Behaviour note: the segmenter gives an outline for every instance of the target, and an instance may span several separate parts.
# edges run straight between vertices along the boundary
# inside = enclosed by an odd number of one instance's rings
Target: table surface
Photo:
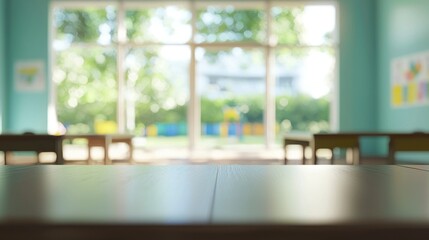
[[[397,236],[429,232],[429,166],[227,166],[205,165],[173,166],[0,166],[0,234],[15,234],[17,229],[25,229],[23,237],[43,235],[46,240],[46,231],[61,232],[83,234],[91,227],[92,234],[102,236],[119,234],[133,240],[132,233],[145,233],[154,238],[174,233],[177,239],[189,239],[190,234],[217,236],[221,239],[229,239],[246,234],[249,240],[261,236],[267,239],[299,233],[302,239],[310,239],[317,233],[348,235],[364,228],[371,229],[371,234],[379,232],[385,234],[387,228],[393,237]],[[106,231],[105,225],[113,232]],[[408,229],[414,229],[411,234]]]

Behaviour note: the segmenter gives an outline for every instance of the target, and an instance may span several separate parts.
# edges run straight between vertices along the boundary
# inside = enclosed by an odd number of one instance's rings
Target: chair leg
[[[7,161],[9,153],[10,152],[5,151],[4,154],[4,165],[8,165],[8,161]]]
[[[389,146],[388,159],[388,164],[389,164],[393,165],[395,162],[395,151],[394,144],[392,138],[391,138],[389,142]]]
[[[312,157],[312,161],[314,165],[317,165],[318,164],[317,149],[316,150],[313,146]]]
[[[305,156],[306,146],[302,145],[302,165],[306,165],[305,164],[306,157]]]
[[[111,159],[109,157],[109,144],[106,140],[105,142],[104,149],[104,158],[103,160],[105,165],[111,165],[112,163]]]
[[[330,164],[333,165],[334,163],[334,149],[330,149],[332,154],[331,155],[330,160]]]
[[[356,165],[360,165],[360,149],[358,148],[353,148],[353,164]]]
[[[395,164],[395,152],[393,150],[389,150],[388,160],[388,164],[392,165]]]
[[[288,160],[287,157],[287,146],[284,146],[284,165],[287,165]]]
[[[354,163],[353,160],[354,162],[354,157],[353,155],[354,153],[352,148],[347,148],[346,151],[346,158],[345,156],[346,162],[349,166],[350,165]]]
[[[87,161],[89,165],[92,164],[92,159],[91,155],[92,143],[89,139],[88,141],[88,146],[87,144],[88,150],[88,156]]]

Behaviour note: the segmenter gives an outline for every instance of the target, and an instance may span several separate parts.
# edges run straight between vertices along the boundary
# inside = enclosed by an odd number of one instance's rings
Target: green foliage
[[[116,120],[116,110],[117,92],[111,90],[117,88],[116,75],[116,53],[113,51],[106,51],[100,48],[94,48],[92,49],[74,49],[58,53],[56,59],[57,63],[57,67],[54,71],[54,79],[57,83],[57,110],[59,121],[65,124],[66,126],[80,123],[88,126],[76,131],[81,133],[88,132],[93,132],[93,127],[95,119],[106,120]]]
[[[276,98],[276,122],[282,124],[286,119],[291,125],[291,129],[287,130],[309,131],[316,132],[329,130],[329,100],[326,98],[314,99],[309,96],[303,95],[298,95],[296,96],[280,96]]]
[[[125,22],[127,30],[127,35],[128,39],[137,39],[143,35],[144,35],[144,32],[140,29],[144,29],[139,25],[142,23],[148,22],[149,18],[150,20],[151,14],[146,10],[141,10],[139,11],[135,10],[133,11],[127,11],[126,14],[126,20]]]
[[[218,123],[223,121],[223,109],[225,105],[225,103],[221,100],[213,100],[202,97],[201,100],[201,121],[205,123]]]
[[[145,126],[154,125],[158,123],[176,123],[185,122],[187,118],[187,106],[179,106],[170,110],[159,109],[155,114],[148,105],[140,104],[136,110],[138,113],[136,117],[136,122],[144,125]]]
[[[71,133],[80,133],[93,132],[95,119],[116,121],[118,95],[116,56],[115,48],[94,48],[90,49],[76,46],[56,53],[55,61],[54,80],[57,85],[57,112],[60,121],[70,128]],[[140,133],[143,127],[158,123],[177,123],[186,121],[188,108],[185,102],[168,107],[164,105],[173,97],[175,103],[181,102],[175,94],[181,86],[177,86],[178,78],[187,76],[169,76],[168,73],[173,67],[159,57],[159,47],[149,47],[142,49],[130,48],[126,56],[138,59],[138,67],[126,67],[127,95],[134,102],[136,133]],[[196,42],[265,42],[266,17],[264,11],[234,9],[230,7],[224,9],[211,7],[203,11],[198,11],[196,18]],[[55,10],[56,39],[70,43],[83,42],[98,42],[103,28],[108,31],[113,41],[116,34],[116,10],[110,6],[106,8],[88,8],[84,10],[66,9]],[[325,99],[313,99],[307,96],[282,96],[276,98],[276,122],[280,124],[288,120],[294,130],[311,130],[316,124],[322,131],[329,120],[329,102]],[[237,97],[233,99],[209,99],[203,96],[201,100],[201,122],[206,123],[219,123],[224,121],[224,111],[226,107],[236,108],[240,112],[241,122],[262,123],[264,119],[264,99],[258,96]],[[296,20],[302,12],[302,8],[280,9],[274,8],[272,12],[275,22],[273,31],[277,34],[279,44],[300,44],[301,25]],[[165,17],[163,12],[142,10],[128,10],[126,16],[127,37],[132,40],[150,41],[145,34],[147,26],[146,22],[156,13],[161,18]],[[209,52],[211,58],[216,59],[227,51]],[[182,63],[186,72],[186,63]],[[156,87],[162,85],[162,90]]]
[[[55,11],[55,23],[57,34],[57,39],[63,39],[74,42],[96,42],[100,35],[100,27],[104,24],[109,27],[105,29],[112,35],[115,35],[116,24],[116,11],[111,7],[107,7],[106,9],[92,8],[85,8],[85,10],[77,9],[63,9]]]
[[[300,40],[300,36],[303,30],[302,27],[297,20],[303,12],[303,7],[289,8],[282,8],[276,7],[272,9],[272,13],[274,21],[273,28],[273,32],[277,38],[278,43],[296,45],[301,44]]]
[[[210,7],[204,10],[198,11],[196,24],[197,34],[197,41],[206,42],[254,42],[256,41],[261,42],[265,37],[265,15],[263,11],[257,10],[235,10],[231,7],[223,8]]]

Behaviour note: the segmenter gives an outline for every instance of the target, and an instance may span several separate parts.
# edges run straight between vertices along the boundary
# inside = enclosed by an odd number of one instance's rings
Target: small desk
[[[311,134],[287,134],[284,138],[283,143],[284,155],[284,160],[286,165],[288,160],[287,157],[287,149],[288,145],[300,145],[302,148],[302,152],[303,156],[302,160],[302,164],[305,164],[305,151],[307,147],[311,146],[311,145],[313,141],[313,135]]]
[[[390,138],[389,145],[389,158],[392,164],[395,162],[395,158],[396,152],[407,151],[429,151],[429,133],[403,133],[401,134],[390,134],[389,137]]]
[[[128,145],[129,149],[129,153],[128,160],[133,162],[133,147],[132,140],[134,136],[133,135],[123,134],[80,134],[72,135],[66,134],[68,135],[64,135],[64,139],[70,140],[79,139],[86,139],[88,143],[88,157],[87,161],[89,162],[92,160],[91,153],[91,148],[96,147],[102,147],[104,152],[104,156],[103,160],[104,164],[111,164],[112,160],[109,156],[109,148],[110,144],[115,143],[124,143]]]
[[[312,149],[312,157],[313,163],[317,164],[317,150],[322,149],[330,149],[332,152],[334,148],[345,148],[351,150],[351,159],[354,164],[359,164],[360,158],[360,145],[359,140],[363,137],[385,137],[389,138],[389,154],[388,156],[389,164],[395,164],[395,153],[401,151],[429,151],[429,133],[403,133],[381,132],[340,132],[338,133],[329,133],[309,134],[305,135],[299,134],[287,134],[284,139],[284,148],[286,149],[287,145],[296,144],[304,146],[302,147],[310,146]],[[334,161],[331,158],[331,163]],[[286,151],[285,153],[285,159],[286,157]]]
[[[427,239],[429,232],[429,172],[404,166],[236,166],[198,165],[185,166],[0,166],[0,236],[5,239],[142,239],[203,239],[224,240],[251,239]]]
[[[316,164],[318,160],[317,155],[317,151],[320,149],[330,149],[332,153],[330,161],[333,165],[334,149],[337,148],[343,148],[348,150],[346,151],[351,151],[351,158],[350,160],[353,164],[358,165],[360,161],[360,149],[359,138],[366,135],[357,134],[353,133],[329,133],[327,134],[313,134],[313,140],[311,145],[313,154],[312,155],[313,163]]]
[[[19,151],[23,151],[36,152],[38,161],[40,164],[39,158],[39,154],[43,152],[52,152],[56,154],[56,164],[63,164],[64,162],[63,156],[62,141],[63,140],[62,136],[58,136],[43,134],[0,134],[0,151],[4,151],[5,160],[5,164],[7,164],[8,156],[8,152]]]

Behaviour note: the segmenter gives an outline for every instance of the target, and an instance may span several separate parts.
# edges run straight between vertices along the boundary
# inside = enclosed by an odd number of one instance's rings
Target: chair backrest
[[[314,134],[314,140],[315,146],[317,149],[322,148],[331,148],[329,149],[336,148],[359,148],[359,136],[355,134]]]
[[[415,133],[411,134],[407,134],[395,135],[390,136],[390,145],[389,143],[390,150],[394,152],[399,151],[429,151],[429,134],[419,133]]]

